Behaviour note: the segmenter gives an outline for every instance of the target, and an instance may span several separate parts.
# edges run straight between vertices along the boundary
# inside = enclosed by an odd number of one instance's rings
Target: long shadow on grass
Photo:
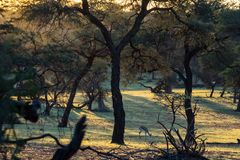
[[[172,120],[172,116],[169,109],[163,107],[156,102],[153,101],[143,97],[130,95],[128,94],[123,94],[123,99],[124,107],[126,115],[126,140],[129,140],[128,139],[133,142],[144,142],[144,133],[142,133],[142,137],[140,140],[138,133],[139,133],[139,129],[138,129],[141,125],[146,126],[153,135],[153,136],[149,139],[157,142],[160,141],[164,141],[160,125],[157,122],[158,114],[160,111],[160,120],[169,127],[170,127],[171,122]],[[113,113],[111,112],[106,112],[108,113],[102,112],[94,112],[94,114],[100,118],[102,118],[113,123]],[[182,123],[181,124],[185,122],[185,120],[180,117],[177,118],[178,123]],[[108,129],[112,131],[112,128],[108,128]]]
[[[200,104],[204,107],[212,110],[216,112],[217,113],[233,116],[237,118],[239,118],[240,117],[240,113],[235,111],[234,109],[225,104],[220,104],[216,102],[211,101],[201,97],[199,97],[195,98],[195,99],[199,100],[199,104]]]
[[[123,94],[123,99],[124,107],[126,115],[126,128],[129,129],[134,129],[138,130],[139,126],[143,125],[151,128],[152,127],[160,127],[157,123],[157,119],[159,112],[160,114],[160,120],[166,124],[170,124],[172,120],[172,116],[169,109],[163,107],[156,102],[147,99],[143,97],[138,96],[134,96],[127,94]],[[95,115],[108,121],[112,123],[113,123],[113,113],[111,112],[94,112]],[[185,121],[182,117],[178,117],[179,123],[184,123]],[[107,105],[111,108],[112,106]]]
[[[160,105],[159,103],[153,100],[150,100],[144,97],[139,96],[135,96],[127,94],[124,94],[123,100],[124,100],[125,107],[126,113],[126,121],[130,123],[130,125],[127,125],[128,128],[132,123],[139,126],[135,126],[135,127],[139,127],[141,125],[152,126],[154,125],[159,127],[159,125],[157,123],[158,114],[160,114],[160,121],[161,121],[167,125],[168,123],[168,125],[171,123],[172,119],[172,115],[169,109]],[[177,119],[178,123],[182,123],[186,121],[181,117],[178,116]]]
[[[138,135],[139,129],[138,131],[139,126],[143,125],[147,127],[153,135],[153,136],[149,139],[157,142],[160,141],[164,141],[164,139],[162,133],[161,128],[157,122],[158,113],[160,113],[160,120],[169,127],[170,127],[171,122],[172,120],[172,116],[170,110],[162,106],[157,102],[153,101],[155,100],[150,100],[144,97],[139,96],[135,96],[127,94],[123,94],[123,99],[124,107],[126,115],[126,140],[129,140],[133,142],[144,143],[144,136],[140,139]],[[113,115],[112,111],[110,112],[93,112],[96,116],[105,120],[112,124],[113,124]],[[179,116],[178,115],[177,122],[179,123],[184,125],[185,119]],[[112,132],[112,128],[108,128],[104,130],[109,133],[109,131]],[[106,103],[108,107],[112,107],[110,101]],[[80,112],[85,113],[85,109]],[[110,135],[104,135],[108,137]],[[93,125],[97,125],[99,124],[95,124]]]

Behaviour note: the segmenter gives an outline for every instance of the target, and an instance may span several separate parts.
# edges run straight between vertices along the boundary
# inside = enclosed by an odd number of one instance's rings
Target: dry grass
[[[124,105],[126,113],[126,126],[125,137],[126,143],[129,148],[145,148],[149,147],[149,142],[154,142],[160,147],[165,147],[163,135],[161,133],[162,131],[157,123],[157,116],[160,112],[162,122],[169,123],[171,122],[171,114],[169,110],[158,104],[154,98],[154,95],[147,90],[123,90],[123,95]],[[193,95],[195,100],[199,100],[200,111],[196,119],[197,128],[199,133],[203,133],[207,139],[207,142],[216,143],[236,143],[238,138],[240,138],[240,113],[234,112],[234,104],[230,103],[230,101],[224,98],[219,98],[219,93],[215,94],[216,97],[209,99],[206,95],[210,93],[209,90],[201,90],[194,90]],[[86,137],[83,145],[89,146],[87,145],[108,149],[116,147],[118,146],[110,143],[113,125],[113,117],[112,112],[103,113],[97,112],[90,112],[86,110],[79,110],[75,109],[71,114],[70,119],[70,128],[62,130],[60,136],[56,125],[59,117],[62,113],[62,109],[58,111],[55,109],[51,118],[42,117],[40,122],[36,125],[28,124],[29,129],[28,130],[25,124],[16,126],[18,135],[24,136],[28,136],[29,132],[33,132],[32,135],[38,135],[43,133],[42,128],[44,128],[44,133],[50,133],[62,137],[61,141],[66,144],[71,136],[71,129],[75,122],[76,122],[80,115],[86,114],[88,118],[88,125]],[[207,149],[208,156],[214,159],[238,159],[240,156],[240,145],[222,144],[216,145],[208,145]],[[140,139],[138,134],[139,130],[138,129],[141,124],[147,127],[153,135],[145,140],[143,135]],[[184,124],[185,122],[184,118],[178,117],[178,122]],[[40,143],[53,143],[48,139],[46,139]],[[183,89],[176,89],[175,92],[182,93]],[[106,103],[109,107],[111,106],[110,99]],[[78,95],[77,101],[80,101],[80,95]]]

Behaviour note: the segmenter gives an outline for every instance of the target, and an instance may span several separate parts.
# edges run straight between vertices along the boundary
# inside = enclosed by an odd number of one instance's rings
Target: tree
[[[97,9],[98,8],[94,8],[94,3],[93,3],[92,7],[87,0],[81,0],[81,7],[77,6],[78,5],[69,6],[60,2],[54,1],[48,2],[42,2],[36,3],[30,6],[31,10],[41,14],[41,9],[47,9],[43,7],[47,7],[51,12],[50,14],[54,14],[55,16],[51,15],[46,18],[51,18],[50,21],[52,21],[51,17],[55,17],[57,15],[57,19],[65,17],[66,13],[79,13],[85,17],[100,30],[104,39],[105,43],[109,50],[111,57],[111,66],[112,70],[111,77],[111,88],[113,105],[114,113],[114,126],[112,138],[112,143],[124,144],[124,139],[125,117],[125,113],[123,107],[122,96],[120,90],[120,59],[121,53],[125,47],[129,44],[130,40],[136,35],[140,28],[145,17],[152,12],[156,10],[161,11],[165,11],[171,8],[158,8],[160,7],[148,9],[148,7],[151,1],[149,0],[142,0],[140,5],[136,0],[136,5],[138,13],[132,26],[122,38],[121,38],[116,43],[111,35],[111,29],[101,21],[101,18],[94,14],[94,9],[95,9],[97,14]],[[81,79],[79,77],[76,81],[75,86],[77,86],[77,82]],[[57,10],[60,15],[53,12]],[[27,16],[33,18],[33,15]],[[61,121],[65,122],[66,118]],[[71,94],[70,97],[75,97]],[[72,98],[71,99],[68,101],[72,101]],[[163,2],[158,2],[161,4]],[[69,110],[66,111],[69,112]]]
[[[60,127],[67,127],[69,115],[73,106],[74,101],[77,91],[79,85],[82,78],[90,71],[96,57],[101,57],[107,53],[105,47],[100,45],[95,38],[95,35],[86,35],[86,33],[92,26],[85,22],[82,26],[81,30],[76,31],[76,28],[74,27],[67,29],[58,28],[53,31],[46,32],[50,34],[45,35],[40,32],[41,36],[45,38],[47,42],[38,42],[43,46],[39,47],[35,47],[37,51],[38,68],[40,68],[40,80],[42,83],[46,101],[46,115],[50,111],[51,107],[57,103],[57,97],[65,91],[69,91],[69,96],[67,101],[66,108],[59,124]],[[48,96],[51,89],[53,92],[53,103],[48,104]],[[69,25],[69,23],[63,24],[63,27]],[[49,76],[49,73],[54,73],[54,75]],[[47,84],[46,80],[51,83],[51,85]],[[62,32],[66,32],[67,34],[62,35]]]
[[[98,105],[98,111],[102,112],[107,111],[108,111],[104,103],[105,96],[107,95],[108,91],[108,90],[104,88],[103,83],[107,81],[108,69],[106,64],[103,60],[99,59],[100,60],[96,60],[96,62],[93,67],[93,68],[82,80],[80,85],[80,89],[84,92],[82,93],[85,94],[86,99],[83,105],[81,105],[81,108],[85,106],[86,105],[88,106],[88,110],[92,111],[92,105],[94,101],[97,101]]]
[[[238,74],[239,60],[239,45],[238,43],[240,35],[239,32],[239,26],[240,22],[238,20],[240,16],[240,14],[239,9],[235,9],[223,8],[221,12],[218,17],[219,25],[218,23],[217,31],[218,33],[216,37],[217,45],[216,49],[211,54],[205,55],[205,56],[201,58],[201,64],[202,62],[205,69],[205,70],[212,71],[219,74],[214,77],[219,77],[217,78],[224,82],[224,88],[229,87],[233,88],[233,97],[234,103],[238,98],[238,92],[239,88],[238,84],[239,78]],[[207,76],[210,77],[212,76]],[[223,92],[224,94],[224,89]]]
[[[0,125],[0,142],[2,146],[3,141],[8,138],[5,132],[7,130],[3,129],[3,123],[8,123],[13,126],[15,121],[8,121],[9,117],[17,114],[27,120],[33,122],[37,122],[39,116],[37,112],[40,106],[39,105],[31,104],[21,101],[14,100],[12,97],[15,96],[21,96],[28,97],[34,96],[38,93],[39,89],[38,83],[36,83],[36,71],[33,65],[31,65],[26,48],[24,48],[23,44],[19,43],[17,34],[15,34],[17,29],[13,26],[9,28],[0,29],[0,74],[0,82],[1,80],[0,89],[0,118],[1,116]],[[8,36],[12,34],[12,36]],[[4,34],[1,33],[4,32]]]
[[[213,97],[213,96],[215,89],[216,85],[224,84],[224,80],[220,73],[224,67],[224,65],[220,63],[216,57],[216,54],[219,54],[217,53],[211,52],[213,53],[208,53],[207,55],[203,55],[203,56],[199,58],[200,68],[199,72],[197,74],[198,78],[199,76],[200,78],[205,85],[206,87],[211,89],[211,93],[210,93],[209,97]]]
[[[174,58],[178,60],[174,61],[169,61],[169,67],[177,74],[179,78],[183,81],[185,90],[184,98],[184,102],[185,112],[187,119],[187,130],[185,140],[186,143],[191,143],[194,138],[195,134],[195,118],[191,104],[192,100],[193,78],[193,73],[192,66],[194,65],[193,61],[198,55],[206,53],[213,49],[216,43],[215,38],[215,29],[216,23],[217,11],[221,9],[221,5],[218,1],[197,0],[193,1],[184,1],[172,2],[172,5],[176,7],[172,15],[166,13],[165,16],[157,16],[153,18],[165,19],[165,21],[170,20],[175,23],[165,23],[169,24],[167,28],[161,27],[163,25],[154,30],[159,34],[163,33],[170,38],[165,38],[165,41],[170,40],[176,42],[174,47],[174,44],[170,49],[166,47],[160,47],[165,44],[155,43],[161,45],[155,48],[159,49],[158,50],[171,56],[171,53]],[[173,55],[171,52],[171,50],[174,50]]]
[[[65,42],[58,44],[54,44],[50,45],[50,50],[47,51],[53,55],[47,54],[49,62],[53,62],[53,70],[57,68],[56,62],[60,62],[61,67],[63,72],[61,72],[67,74],[62,78],[67,77],[71,80],[70,94],[67,101],[66,108],[63,115],[60,123],[59,124],[60,127],[66,127],[67,125],[70,112],[73,107],[73,103],[77,92],[77,90],[81,81],[88,72],[90,71],[96,57],[100,56],[105,53],[105,47],[97,46],[96,41],[92,37],[82,36],[78,34],[76,35],[80,37],[75,38],[75,36],[71,37]],[[68,84],[65,84],[62,89],[66,88]],[[82,46],[81,47],[80,49],[78,45]],[[77,39],[74,42],[73,39]]]
[[[89,4],[87,0],[82,0],[82,8],[78,8],[78,12],[79,11],[92,22],[91,23],[95,24],[100,30],[101,31],[104,38],[107,46],[111,54],[112,73],[111,78],[111,85],[112,97],[114,113],[114,127],[112,137],[112,143],[124,144],[124,139],[125,117],[125,112],[123,108],[122,96],[120,90],[120,58],[122,50],[127,46],[132,38],[136,35],[139,30],[143,20],[150,12],[147,8],[150,1],[151,0],[142,0],[141,8],[135,20],[134,24],[127,33],[124,37],[122,37],[118,44],[114,44],[114,42],[111,36],[111,33],[107,28],[100,20],[100,19],[93,15],[89,9]]]
[[[240,33],[239,27],[240,21],[239,22],[240,14],[240,10],[238,9],[225,9],[221,14],[220,19],[220,23],[221,25],[219,29],[222,31],[221,37],[224,37],[223,45],[225,45],[227,49],[228,48],[229,48],[227,54],[223,54],[221,55],[228,58],[230,53],[232,56],[231,62],[225,63],[225,68],[223,72],[225,79],[227,85],[233,87],[234,93],[234,100],[238,99],[237,110],[238,112],[240,109],[240,104],[239,100],[240,96],[239,91],[239,58],[240,45],[239,47]]]

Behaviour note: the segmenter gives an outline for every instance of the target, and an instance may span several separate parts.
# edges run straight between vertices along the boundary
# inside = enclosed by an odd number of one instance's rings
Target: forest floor
[[[60,138],[62,143],[67,143],[71,137],[74,125],[81,115],[87,115],[88,120],[87,124],[88,124],[86,135],[82,146],[91,146],[103,151],[108,151],[115,148],[120,151],[132,151],[138,149],[143,149],[154,148],[149,144],[152,143],[155,147],[166,148],[165,141],[161,128],[157,122],[158,114],[160,115],[160,121],[169,126],[172,120],[172,116],[169,108],[164,107],[159,104],[152,93],[145,89],[139,89],[137,90],[122,90],[123,96],[124,106],[126,113],[126,123],[125,138],[126,146],[120,147],[114,144],[110,144],[113,125],[113,116],[112,112],[101,113],[99,112],[93,112],[83,109],[84,110],[74,109],[71,113],[69,126],[65,129],[56,128],[64,109],[53,109],[50,117],[41,117],[40,121],[36,124],[26,123],[15,126],[18,137],[36,136],[46,133],[50,133]],[[213,98],[208,97],[210,91],[205,89],[194,89],[193,94],[194,100],[198,100],[198,104],[200,109],[196,118],[196,126],[198,129],[198,134],[204,134],[204,137],[207,138],[207,147],[206,158],[217,160],[227,159],[236,160],[240,158],[240,146],[237,142],[237,138],[240,138],[240,113],[234,111],[236,104],[233,104],[230,99],[223,98],[219,98],[219,91],[216,91]],[[29,144],[28,146],[23,152],[24,159],[50,159],[56,148],[53,141],[49,139],[45,139]],[[89,151],[79,152],[74,159],[98,159],[96,154]],[[145,137],[143,133],[139,138],[139,126],[142,125],[146,126],[152,134],[152,137]],[[185,119],[179,115],[177,117],[177,122],[185,126]],[[110,96],[106,102],[107,107],[111,106]],[[183,93],[183,89],[175,89],[174,92]],[[75,101],[81,101],[80,94],[79,94]]]

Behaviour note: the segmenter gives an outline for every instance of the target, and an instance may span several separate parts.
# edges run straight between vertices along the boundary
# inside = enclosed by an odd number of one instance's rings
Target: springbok
[[[140,126],[139,129],[139,137],[140,139],[140,135],[143,131],[145,134],[145,140],[146,138],[147,134],[150,138],[152,135],[149,131],[147,127],[143,126]]]

